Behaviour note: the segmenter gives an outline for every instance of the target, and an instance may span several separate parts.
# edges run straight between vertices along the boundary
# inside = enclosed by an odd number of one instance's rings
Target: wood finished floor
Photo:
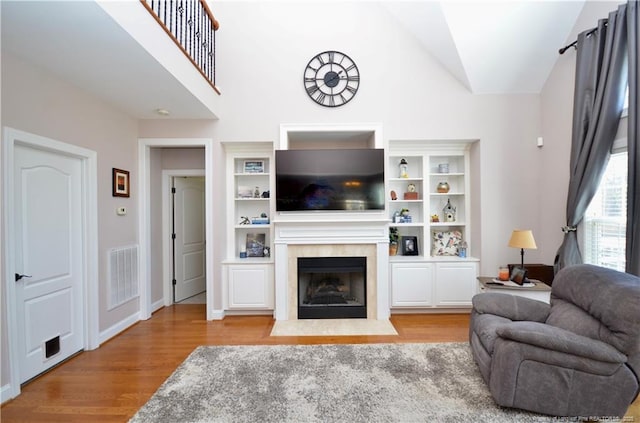
[[[199,345],[237,345],[355,343],[459,342],[467,342],[469,318],[468,314],[392,315],[391,320],[398,332],[399,336],[287,337],[269,337],[274,320],[267,316],[228,317],[220,321],[205,321],[205,305],[176,305],[159,310],[150,320],[140,322],[94,351],[84,352],[50,372],[23,386],[21,395],[3,405],[0,411],[0,418],[3,423],[16,422],[126,422],[150,397],[183,360]],[[628,421],[640,422],[640,400],[637,400],[627,414]]]

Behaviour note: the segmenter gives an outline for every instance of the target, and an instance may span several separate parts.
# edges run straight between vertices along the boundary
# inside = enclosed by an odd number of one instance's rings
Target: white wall
[[[138,301],[134,300],[107,312],[107,249],[137,243],[137,228],[136,155],[137,125],[136,121],[98,100],[45,72],[3,52],[2,57],[2,125],[11,127],[96,151],[98,155],[98,210],[99,262],[99,328],[101,332],[139,311]],[[131,170],[131,198],[112,197],[112,167]],[[6,344],[7,340],[2,337],[2,369],[0,387],[8,383]],[[129,213],[125,216],[117,216],[115,211],[117,206],[126,206]],[[2,321],[6,323],[5,307],[2,311]]]
[[[506,246],[513,228],[530,228],[539,233],[539,203],[537,187],[542,154],[536,147],[536,138],[541,135],[540,99],[538,95],[473,95],[434,60],[410,34],[396,24],[386,10],[374,3],[335,3],[285,2],[217,2],[214,11],[221,24],[218,40],[218,79],[221,87],[220,120],[215,126],[214,141],[276,141],[280,123],[343,123],[382,122],[385,139],[480,139],[477,153],[480,188],[472,195],[482,195],[474,212],[474,223],[483,231],[481,244],[472,244],[472,254],[481,255],[481,274],[494,274],[499,264],[519,261],[519,252]],[[347,53],[356,63],[361,73],[361,86],[355,98],[345,106],[332,109],[319,106],[308,98],[302,82],[303,69],[311,57],[322,51],[334,49]],[[529,259],[540,261],[540,250],[526,253]]]

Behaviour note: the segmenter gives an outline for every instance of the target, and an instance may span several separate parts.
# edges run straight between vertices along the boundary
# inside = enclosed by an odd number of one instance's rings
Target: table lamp
[[[537,247],[531,230],[514,230],[509,241],[508,246],[514,248],[521,248],[521,268],[524,269],[524,249],[537,249]]]

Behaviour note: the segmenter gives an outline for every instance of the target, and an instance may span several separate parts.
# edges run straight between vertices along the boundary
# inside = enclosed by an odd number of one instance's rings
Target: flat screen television
[[[385,162],[383,149],[330,149],[308,150],[275,150],[275,194],[277,211],[350,211],[383,210],[385,202],[384,197],[384,174]]]

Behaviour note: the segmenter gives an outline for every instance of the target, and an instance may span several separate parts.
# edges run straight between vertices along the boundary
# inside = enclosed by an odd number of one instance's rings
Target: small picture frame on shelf
[[[266,236],[265,233],[247,233],[246,238],[246,251],[247,257],[264,257]]]
[[[265,173],[264,160],[245,160],[243,164],[243,172],[246,173]]]
[[[415,236],[402,236],[402,255],[412,256],[416,256],[419,254],[418,249],[418,238]]]
[[[253,198],[254,193],[252,188],[248,186],[238,186],[237,190],[238,190],[237,194],[237,198],[244,199]]]
[[[510,276],[510,280],[515,283],[519,285],[523,285],[527,280],[526,278],[527,272],[527,270],[522,268],[518,266],[514,266],[511,272]]]

